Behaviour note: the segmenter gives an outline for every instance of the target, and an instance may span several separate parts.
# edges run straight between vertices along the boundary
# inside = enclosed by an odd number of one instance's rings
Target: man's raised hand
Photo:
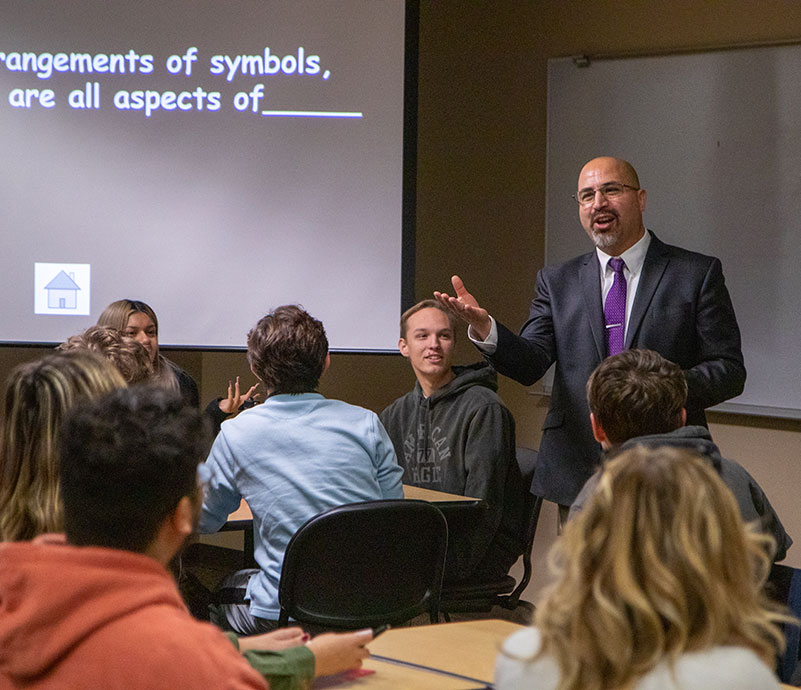
[[[458,275],[454,275],[451,279],[456,297],[451,296],[446,293],[435,291],[434,296],[437,301],[457,316],[468,323],[472,331],[471,335],[478,340],[485,340],[491,329],[491,320],[487,311],[481,307],[471,293],[469,293]]]

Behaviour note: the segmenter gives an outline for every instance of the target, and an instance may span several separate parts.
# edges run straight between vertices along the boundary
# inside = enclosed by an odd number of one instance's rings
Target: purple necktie
[[[624,341],[627,285],[623,270],[626,262],[619,258],[611,258],[608,263],[614,272],[614,280],[612,286],[607,295],[604,307],[608,356],[616,355],[624,350]]]

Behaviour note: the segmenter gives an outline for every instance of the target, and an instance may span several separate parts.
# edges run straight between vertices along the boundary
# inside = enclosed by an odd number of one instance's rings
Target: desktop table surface
[[[389,630],[368,645],[372,655],[477,679],[488,684],[492,682],[496,656],[504,639],[522,627],[518,624],[502,620],[487,619],[411,627],[400,627]]]
[[[358,678],[334,677],[317,679],[314,688],[336,688],[340,690],[481,690],[492,683],[496,656],[504,639],[523,626],[508,621],[488,619],[453,623],[395,628],[387,631],[368,645],[372,656],[364,662],[364,668],[375,672]],[[780,684],[781,689],[790,689],[790,685]]]
[[[364,668],[375,672],[355,679],[344,676],[317,679],[314,688],[326,688],[370,690],[464,690],[483,689],[492,683],[496,655],[503,640],[522,626],[501,620],[478,620],[453,623],[395,628],[387,631],[368,645],[372,656],[364,662]]]
[[[408,499],[423,500],[434,503],[467,502],[478,502],[480,499],[442,492],[403,484],[404,498]],[[228,529],[233,529],[242,528],[249,525],[252,521],[252,514],[248,505],[243,498],[238,509],[229,515],[226,527]]]

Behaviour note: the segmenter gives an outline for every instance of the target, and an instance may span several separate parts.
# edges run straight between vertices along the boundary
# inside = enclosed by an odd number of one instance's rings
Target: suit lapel
[[[634,301],[626,335],[624,347],[627,349],[631,348],[655,292],[661,280],[669,261],[664,244],[651,232],[651,241],[643,265],[642,271]]]
[[[586,312],[588,316],[593,339],[598,353],[598,362],[606,357],[606,342],[600,279],[600,270],[596,253],[594,251],[585,255],[583,263],[579,269],[579,279]]]

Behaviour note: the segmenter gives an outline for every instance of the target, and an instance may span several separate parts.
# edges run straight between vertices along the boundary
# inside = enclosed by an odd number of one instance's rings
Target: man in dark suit
[[[746,375],[742,357],[739,330],[718,259],[665,244],[643,226],[646,195],[632,166],[624,160],[606,157],[590,160],[580,172],[576,196],[581,223],[597,250],[558,265],[545,267],[537,276],[537,293],[531,303],[529,318],[517,336],[492,318],[464,286],[458,275],[452,278],[455,296],[435,292],[435,297],[469,324],[469,335],[497,371],[528,386],[542,377],[552,363],[556,363],[550,409],[544,424],[538,463],[531,492],[568,508],[600,460],[600,447],[592,435],[584,388],[591,372],[607,356],[632,347],[654,350],[683,368],[688,384],[687,423],[706,425],[704,409],[742,393]]]

